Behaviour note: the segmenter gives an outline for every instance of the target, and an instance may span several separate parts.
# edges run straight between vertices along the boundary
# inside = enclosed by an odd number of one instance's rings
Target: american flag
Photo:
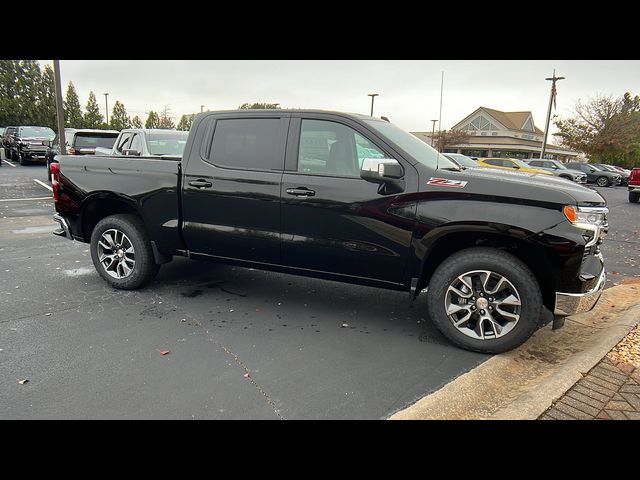
[[[556,95],[557,97],[556,83],[557,82],[553,81],[552,88],[552,98],[554,109],[554,110],[558,109],[556,107]]]

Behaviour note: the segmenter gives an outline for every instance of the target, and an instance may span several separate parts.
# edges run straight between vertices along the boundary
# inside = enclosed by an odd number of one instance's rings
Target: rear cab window
[[[77,132],[75,136],[74,143],[74,148],[94,148],[98,147],[107,148],[112,148],[117,138],[118,134],[110,133],[111,134],[104,133],[82,132]]]

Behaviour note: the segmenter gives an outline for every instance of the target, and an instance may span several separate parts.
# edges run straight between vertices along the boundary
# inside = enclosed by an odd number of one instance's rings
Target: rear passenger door
[[[184,154],[188,161],[183,178],[183,228],[184,238],[189,250],[197,255],[245,260],[269,264],[280,264],[280,190],[290,113],[257,112],[250,117],[231,114],[211,115],[199,123],[191,151]]]

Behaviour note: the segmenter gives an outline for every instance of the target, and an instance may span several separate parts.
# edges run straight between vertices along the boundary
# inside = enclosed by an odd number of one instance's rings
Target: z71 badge
[[[429,185],[435,185],[448,187],[459,188],[463,188],[467,185],[467,181],[452,180],[443,178],[432,177],[427,183]]]

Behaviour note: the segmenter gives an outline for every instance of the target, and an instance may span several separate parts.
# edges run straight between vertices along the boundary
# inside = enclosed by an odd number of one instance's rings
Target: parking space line
[[[52,187],[51,187],[43,182],[37,179],[33,179],[35,182],[46,188],[51,191],[52,191]]]
[[[47,197],[41,197],[25,198],[5,199],[0,199],[0,202],[12,202],[27,201],[48,200],[52,200],[53,198],[49,196]]]
[[[3,163],[7,163],[10,166],[14,168],[16,168],[16,165],[15,165],[9,161],[5,159],[3,159]]]

